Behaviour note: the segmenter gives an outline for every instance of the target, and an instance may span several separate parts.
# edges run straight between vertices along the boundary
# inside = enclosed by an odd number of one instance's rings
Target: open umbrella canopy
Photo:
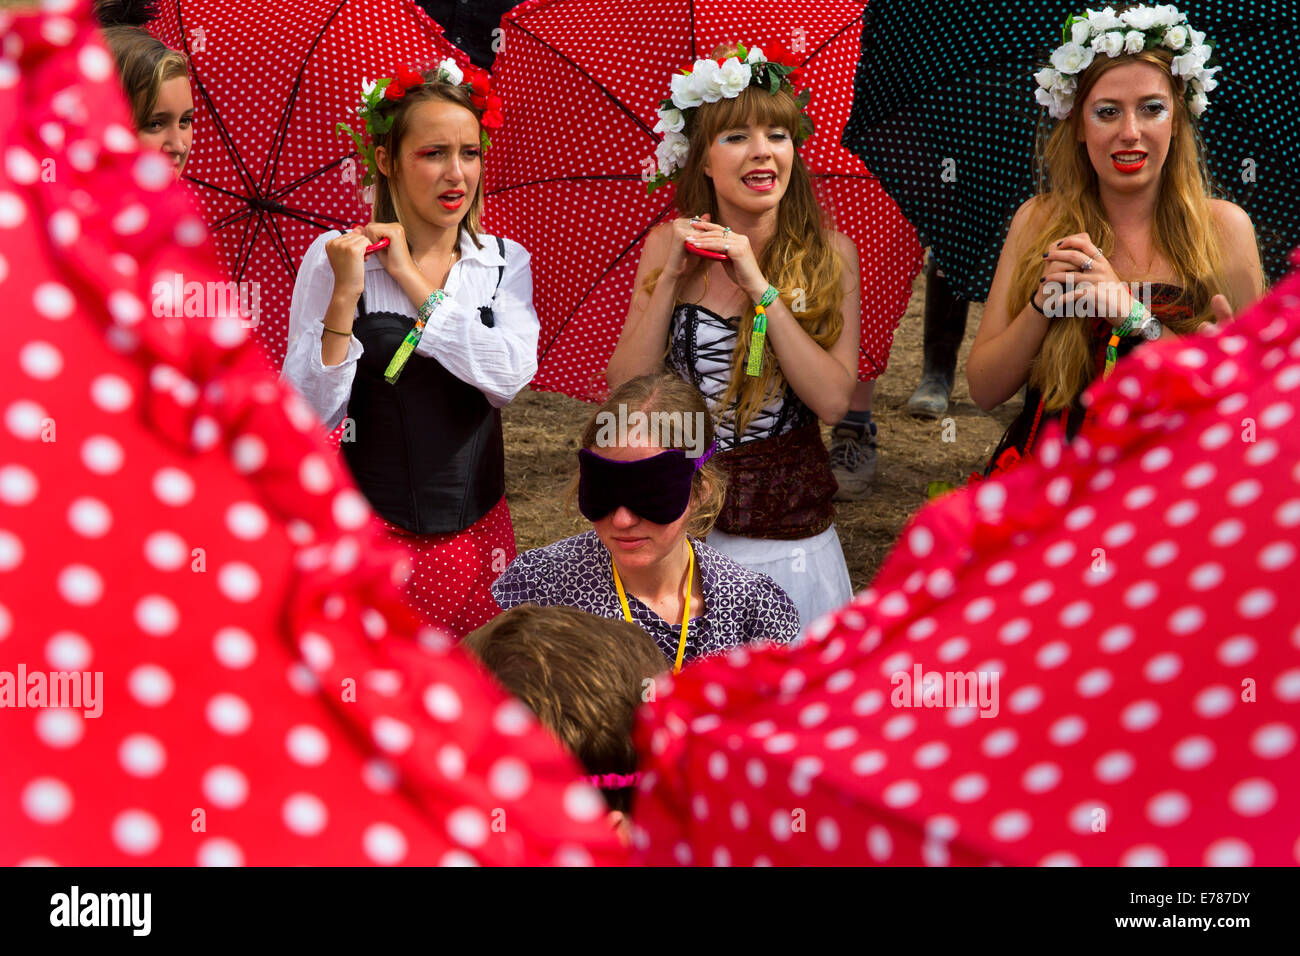
[[[195,136],[184,176],[193,185],[222,267],[257,305],[255,333],[276,365],[282,362],[287,343],[289,306],[297,267],[307,247],[322,232],[369,220],[370,208],[359,188],[364,171],[346,134],[334,132],[336,122],[354,120],[363,81],[394,75],[398,63],[424,69],[449,56],[467,63],[467,57],[444,39],[441,30],[413,0],[278,0],[273,4],[234,5],[216,0],[163,0],[150,30],[167,44],[188,53],[195,101]]]
[[[1300,272],[1239,320],[1212,334],[1145,346],[1089,393],[1096,417],[1067,448],[1053,425],[1038,458],[1002,476],[940,498],[919,512],[868,592],[812,627],[801,646],[739,650],[689,666],[643,710],[637,743],[648,760],[636,808],[640,860],[650,863],[795,863],[1181,865],[1293,865],[1300,861],[1300,597],[1295,588],[1300,501]]]
[[[460,650],[415,622],[400,602],[398,555],[375,538],[368,506],[321,438],[315,415],[276,376],[236,311],[223,307],[207,316],[168,315],[170,276],[179,273],[207,288],[225,284],[192,203],[159,153],[140,153],[108,54],[82,6],[77,16],[0,13],[4,162],[0,169],[0,300],[15,316],[0,370],[0,688],[0,865],[45,862],[76,865],[288,865],[620,862],[624,855],[605,826],[605,801],[520,702],[507,696]]]
[[[532,252],[537,307],[542,327],[535,387],[593,401],[605,392],[604,371],[626,317],[642,242],[654,224],[675,215],[671,188],[647,195],[645,182],[654,171],[656,109],[676,71],[727,43],[781,44],[796,55],[812,97],[808,110],[818,129],[803,149],[823,204],[837,228],[856,242],[861,258],[862,308],[861,377],[873,378],[885,368],[894,330],[906,307],[922,255],[914,232],[871,174],[839,142],[851,101],[849,81],[857,58],[862,0],[802,1],[649,0],[635,4],[598,0],[530,0],[506,15],[495,68],[506,105],[506,124],[494,137],[488,163],[488,226],[519,241]]]
[[[1068,15],[1105,4],[1045,4],[1031,0],[1009,0],[992,7],[980,0],[917,5],[903,0],[871,0],[865,15],[852,112],[843,131],[843,142],[875,173],[934,254],[955,293],[973,302],[986,300],[1009,222],[1018,205],[1036,192],[1032,171],[1036,127],[1047,112],[1035,102],[1033,75],[1061,42],[1061,28]],[[1182,0],[1176,6],[1215,44],[1218,86],[1199,120],[1210,170],[1219,187],[1250,214],[1258,234],[1265,271],[1273,282],[1285,274],[1287,254],[1300,243],[1300,175],[1300,129],[1291,100],[1292,26],[1300,16],[1298,0]]]

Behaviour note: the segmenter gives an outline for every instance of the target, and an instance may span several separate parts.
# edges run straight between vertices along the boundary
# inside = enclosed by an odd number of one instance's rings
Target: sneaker
[[[852,501],[864,498],[870,491],[876,468],[877,455],[876,426],[875,422],[857,423],[845,420],[833,427],[829,456],[833,474],[839,486],[833,500],[840,501]]]

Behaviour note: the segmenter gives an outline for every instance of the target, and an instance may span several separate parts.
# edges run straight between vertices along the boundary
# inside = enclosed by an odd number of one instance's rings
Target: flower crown
[[[770,57],[759,47],[747,48],[738,42],[735,56],[717,60],[701,59],[671,78],[671,96],[661,101],[654,132],[663,134],[663,139],[656,149],[657,171],[647,182],[649,193],[676,179],[689,153],[689,140],[684,131],[700,105],[738,96],[751,85],[756,85],[774,95],[784,89],[794,97],[801,111],[798,130],[792,131],[796,142],[802,144],[814,131],[813,121],[804,110],[810,98],[810,91],[796,92],[793,83],[801,80],[797,58],[778,43],[769,45]]]
[[[1205,43],[1205,34],[1188,26],[1185,15],[1171,4],[1156,6],[1137,6],[1116,15],[1113,6],[1069,17],[1062,30],[1063,44],[1051,54],[1052,67],[1039,70],[1033,75],[1039,86],[1035,91],[1036,101],[1047,107],[1051,116],[1059,120],[1067,117],[1073,106],[1077,75],[1087,69],[1097,55],[1103,53],[1113,58],[1159,47],[1173,51],[1172,74],[1186,79],[1186,95],[1190,112],[1198,118],[1208,106],[1207,94],[1218,86],[1213,74],[1222,67],[1205,68],[1213,52],[1213,44]]]
[[[463,68],[449,57],[439,63],[431,80],[424,74],[406,65],[398,65],[396,77],[362,82],[362,104],[355,110],[361,119],[360,132],[355,131],[345,122],[337,122],[335,132],[344,131],[351,137],[366,166],[363,185],[373,185],[375,180],[375,142],[390,131],[394,120],[394,108],[409,90],[429,82],[440,82],[468,89],[473,106],[481,112],[480,146],[485,150],[491,145],[487,130],[500,128],[503,122],[501,97],[493,91],[491,74],[470,64]]]

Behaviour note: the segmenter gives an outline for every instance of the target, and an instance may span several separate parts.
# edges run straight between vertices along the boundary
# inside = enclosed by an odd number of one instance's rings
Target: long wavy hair
[[[1190,307],[1190,317],[1165,323],[1177,334],[1188,334],[1205,321],[1213,321],[1210,298],[1221,291],[1238,307],[1224,276],[1224,257],[1213,221],[1210,200],[1217,193],[1206,165],[1204,145],[1184,98],[1184,80],[1171,74],[1172,52],[1158,48],[1116,58],[1098,55],[1079,77],[1073,108],[1066,120],[1050,128],[1040,122],[1036,160],[1039,200],[1045,204],[1041,228],[1032,236],[1014,271],[1009,307],[1013,316],[1024,309],[1038,289],[1042,250],[1060,236],[1086,232],[1107,255],[1115,249],[1115,234],[1101,203],[1098,180],[1085,143],[1079,140],[1084,102],[1095,84],[1106,72],[1134,61],[1158,66],[1169,80],[1173,112],[1170,147],[1163,167],[1152,227],[1154,250],[1172,265],[1184,293],[1179,303]],[[1095,358],[1091,353],[1092,318],[1063,317],[1053,320],[1030,370],[1029,384],[1042,393],[1046,411],[1057,411],[1071,404],[1095,375]],[[1144,281],[1146,276],[1120,276],[1125,281]]]
[[[809,170],[796,148],[787,191],[779,204],[776,231],[757,260],[762,273],[781,291],[781,297],[801,326],[820,347],[828,349],[837,341],[843,328],[841,278],[844,265],[830,241],[831,225],[818,204]],[[751,85],[738,96],[700,105],[688,130],[690,152],[677,181],[675,203],[684,217],[708,214],[713,222],[719,222],[718,200],[711,178],[703,172],[709,147],[721,131],[753,124],[784,127],[793,136],[799,127],[800,106],[786,90],[774,95]],[[786,383],[770,343],[765,343],[761,375],[745,375],[753,324],[742,321],[733,350],[731,378],[716,415],[731,419],[739,436],[759,411],[783,391]],[[652,291],[660,273],[650,274],[644,289]],[[735,48],[720,48],[715,57],[735,56]]]
[[[465,108],[479,121],[481,134],[482,112],[474,106],[469,92],[462,87],[437,79],[437,68],[421,71],[425,79],[423,84],[411,88],[392,106],[393,124],[387,133],[374,139],[376,150],[383,146],[389,158],[390,171],[398,161],[400,145],[410,125],[411,114],[419,104],[434,101],[444,101]],[[384,174],[376,165],[372,215],[375,222],[401,222],[394,198],[394,187],[390,177]],[[469,208],[460,225],[460,229],[469,235],[476,248],[483,247],[479,237],[484,199],[484,186],[483,163],[487,160],[484,155],[480,161],[480,173],[479,182]]]

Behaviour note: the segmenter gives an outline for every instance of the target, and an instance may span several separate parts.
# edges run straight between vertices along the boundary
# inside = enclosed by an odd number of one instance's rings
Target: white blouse
[[[480,233],[481,248],[476,248],[467,234],[461,237],[459,260],[453,265],[444,288],[447,297],[429,319],[415,352],[435,359],[454,376],[479,389],[494,407],[504,407],[530,382],[537,369],[539,324],[532,302],[530,255],[520,244],[505,238],[505,259],[500,256],[495,237]],[[362,344],[354,335],[350,340],[347,357],[337,366],[324,366],[320,358],[323,321],[333,292],[333,275],[324,244],[343,233],[330,230],[315,239],[303,257],[291,298],[288,346],[280,377],[298,389],[330,431],[344,420]],[[365,260],[365,304],[368,312],[391,312],[416,318],[416,308],[375,255]],[[480,322],[479,306],[492,305],[495,326],[489,328]],[[506,268],[497,287],[501,265]]]

